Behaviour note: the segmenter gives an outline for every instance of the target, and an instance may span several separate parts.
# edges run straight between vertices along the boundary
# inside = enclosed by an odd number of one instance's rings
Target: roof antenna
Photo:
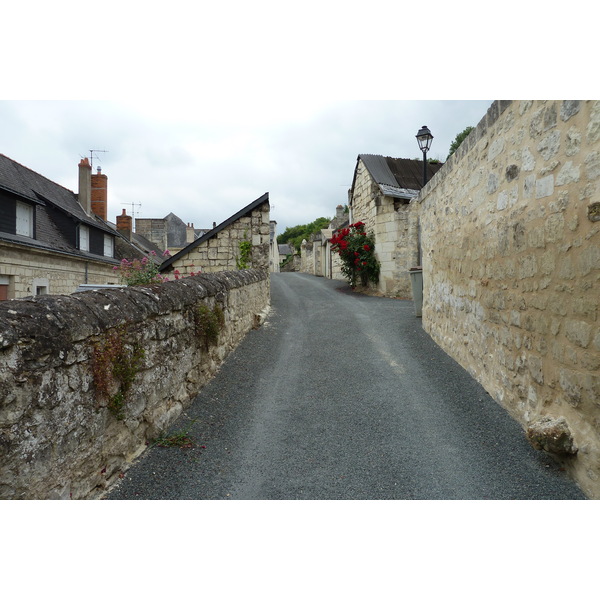
[[[109,151],[105,150],[90,150],[90,166],[93,167],[93,163],[94,153],[96,153],[100,152],[105,153]],[[100,161],[99,157],[95,157],[99,159]]]
[[[129,203],[120,203],[123,205],[131,206],[132,226],[132,231],[136,232],[135,231],[135,224],[136,212],[134,207],[140,207],[143,205],[140,203],[131,202]],[[138,211],[138,215],[140,211]]]

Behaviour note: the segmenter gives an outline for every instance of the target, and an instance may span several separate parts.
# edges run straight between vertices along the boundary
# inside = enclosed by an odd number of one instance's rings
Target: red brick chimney
[[[124,235],[127,239],[131,239],[132,227],[132,217],[126,214],[126,209],[123,209],[122,215],[116,217],[116,221],[117,231]]]
[[[87,157],[86,158],[82,158],[79,164],[79,182],[78,199],[85,212],[89,215],[92,215],[91,206],[91,167]]]
[[[91,211],[95,214],[106,221],[107,219],[107,176],[101,173],[101,169],[99,166],[96,174],[91,174]]]

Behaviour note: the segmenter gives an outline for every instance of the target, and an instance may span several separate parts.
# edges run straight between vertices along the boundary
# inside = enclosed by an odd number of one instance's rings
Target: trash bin
[[[411,281],[412,293],[414,304],[415,316],[422,317],[423,289],[422,267],[414,267],[409,270]]]

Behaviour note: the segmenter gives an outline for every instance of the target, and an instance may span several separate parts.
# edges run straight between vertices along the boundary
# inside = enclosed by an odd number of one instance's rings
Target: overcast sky
[[[358,153],[369,153],[402,158],[422,158],[415,136],[420,127],[427,124],[435,138],[428,156],[444,161],[454,137],[468,125],[477,125],[492,101],[345,101],[283,102],[267,100],[256,102],[240,99],[224,103],[195,98],[185,102],[169,101],[140,105],[124,101],[0,101],[0,152],[73,191],[77,191],[77,165],[82,157],[92,155],[93,171],[99,166],[108,177],[109,220],[114,221],[124,208],[138,217],[161,218],[171,212],[198,228],[211,228],[214,221],[218,224],[266,192],[270,193],[272,216],[281,234],[286,227],[310,222],[319,217],[334,217],[336,204],[346,204]]]
[[[454,137],[468,125],[476,126],[494,99],[532,97],[527,88],[516,96],[514,87],[522,85],[519,66],[526,72],[526,82],[550,82],[568,86],[574,65],[560,71],[567,56],[537,63],[535,73],[522,60],[528,44],[494,44],[488,27],[472,26],[460,0],[451,4],[431,0],[425,15],[421,6],[383,0],[358,1],[306,0],[302,5],[266,0],[213,3],[172,0],[166,5],[108,0],[96,5],[67,0],[49,3],[14,3],[4,8],[0,49],[5,57],[0,85],[0,152],[73,191],[77,191],[77,163],[96,149],[92,162],[108,176],[110,221],[125,209],[136,217],[161,218],[172,212],[199,228],[213,227],[268,191],[278,232],[323,216],[333,218],[337,204],[345,204],[358,153],[375,153],[400,158],[421,158],[415,136],[421,125],[428,125],[434,136],[430,157],[445,160]],[[513,38],[524,32],[533,44],[523,3],[507,0],[505,10],[494,13],[494,27],[509,29]],[[538,29],[549,18],[532,9]],[[515,5],[524,19],[515,20],[509,8]]]

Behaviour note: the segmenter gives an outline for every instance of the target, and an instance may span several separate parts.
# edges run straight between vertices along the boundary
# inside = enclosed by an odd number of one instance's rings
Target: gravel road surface
[[[410,301],[371,297],[352,292],[345,283],[296,273],[272,274],[272,310],[264,326],[250,333],[169,432],[186,432],[193,441],[192,448],[150,446],[106,498],[110,499],[585,499],[581,491],[548,457],[530,447],[520,426],[456,363],[425,334]]]

